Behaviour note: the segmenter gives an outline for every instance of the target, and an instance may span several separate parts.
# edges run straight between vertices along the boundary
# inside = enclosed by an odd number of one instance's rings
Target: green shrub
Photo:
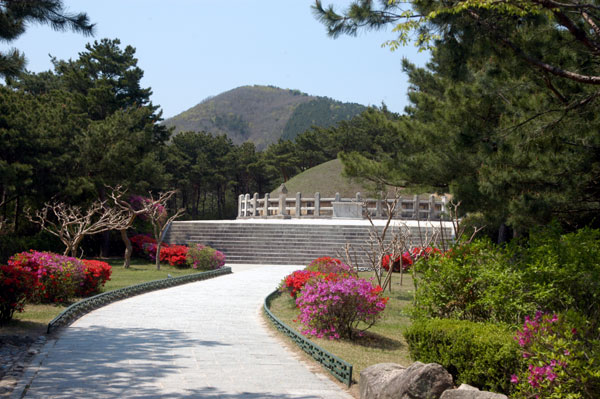
[[[512,387],[510,380],[513,373],[522,367],[521,356],[518,345],[513,338],[514,333],[507,327],[503,325],[446,319],[432,319],[428,320],[417,320],[405,331],[404,335],[408,343],[412,359],[428,363],[433,362],[443,365],[452,375],[456,384],[466,383],[482,389],[509,394]]]
[[[552,227],[532,233],[526,242],[515,241],[504,247],[495,246],[488,240],[479,240],[467,245],[455,248],[444,256],[435,257],[427,262],[419,262],[415,309],[415,317],[435,317],[487,322],[501,322],[517,326],[521,324],[525,316],[540,310],[548,312],[563,312],[571,309],[585,316],[597,326],[600,319],[600,269],[600,230],[582,229],[574,233],[562,234]]]
[[[416,317],[428,317],[449,318],[485,322],[502,322],[517,325],[525,315],[535,312],[536,308],[533,294],[527,284],[522,270],[514,266],[514,262],[508,255],[507,251],[494,245],[488,240],[480,240],[468,245],[455,248],[444,256],[434,257],[426,262],[419,262],[417,266],[419,273],[414,312]]]

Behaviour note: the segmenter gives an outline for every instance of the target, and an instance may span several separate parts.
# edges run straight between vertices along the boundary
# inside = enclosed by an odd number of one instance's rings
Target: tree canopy
[[[71,13],[66,10],[61,0],[0,0],[0,40],[7,42],[14,40],[24,33],[27,27],[32,23],[47,24],[58,31],[70,30],[87,35],[93,34],[94,25],[90,23],[88,16],[84,13]],[[25,56],[16,49],[12,49],[7,52],[0,52],[0,77],[10,77],[18,75],[23,69],[26,63]]]

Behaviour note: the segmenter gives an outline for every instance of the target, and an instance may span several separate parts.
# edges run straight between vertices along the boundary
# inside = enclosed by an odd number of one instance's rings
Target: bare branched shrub
[[[41,209],[32,214],[28,210],[27,215],[29,220],[40,225],[42,229],[58,237],[65,246],[64,255],[77,256],[78,247],[85,236],[112,230],[119,230],[128,224],[130,217],[129,213],[120,209],[108,207],[106,203],[97,201],[85,209],[60,202],[48,203]]]

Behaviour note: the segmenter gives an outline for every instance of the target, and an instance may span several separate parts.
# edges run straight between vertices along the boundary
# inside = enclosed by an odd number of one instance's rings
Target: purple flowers
[[[308,281],[304,286],[296,300],[296,304],[300,310],[299,320],[304,326],[303,333],[321,338],[337,339],[341,337],[352,338],[356,330],[361,335],[361,332],[371,327],[377,320],[380,314],[385,308],[388,298],[381,296],[382,290],[380,286],[373,286],[371,282],[354,276],[330,274],[326,276],[318,276]]]

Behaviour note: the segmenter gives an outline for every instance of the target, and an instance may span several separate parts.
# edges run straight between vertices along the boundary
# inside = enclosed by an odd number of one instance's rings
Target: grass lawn
[[[169,265],[161,264],[161,270],[156,270],[155,264],[142,259],[132,259],[131,265],[129,269],[123,269],[123,258],[105,260],[112,266],[112,271],[111,278],[102,290],[104,292],[133,285],[144,282],[166,278],[169,274],[173,277],[188,274],[197,273],[198,270],[189,268],[183,269],[179,269]],[[47,324],[70,304],[26,304],[24,312],[15,314],[12,320],[4,326],[0,328],[0,335],[39,335],[45,333]],[[74,303],[82,298],[75,298],[73,302]]]
[[[390,297],[382,318],[361,337],[353,341],[310,338],[315,343],[353,365],[353,382],[358,382],[361,371],[368,366],[379,363],[392,362],[408,366],[411,362],[407,346],[402,334],[403,328],[409,325],[410,321],[405,312],[412,302],[414,288],[411,276],[405,274],[402,279],[404,284],[400,285],[400,274],[394,274],[392,281],[392,292],[386,291],[385,295]],[[302,325],[293,321],[299,313],[292,299],[287,295],[281,295],[271,303],[271,311],[281,320],[289,326],[299,331]],[[370,278],[374,274],[368,273],[359,273],[362,278]]]

